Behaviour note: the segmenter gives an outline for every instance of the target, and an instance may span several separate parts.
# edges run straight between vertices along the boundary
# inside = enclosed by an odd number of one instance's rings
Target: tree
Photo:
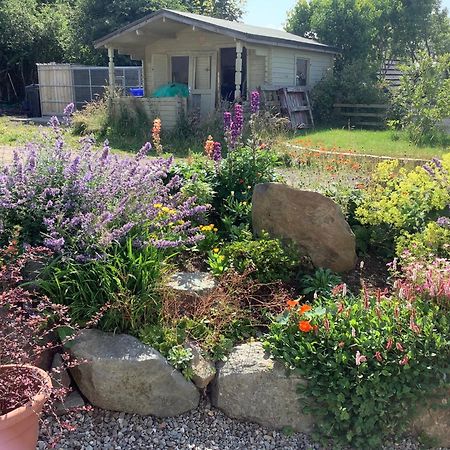
[[[415,59],[421,50],[427,50],[429,54],[444,51],[450,40],[450,27],[447,11],[441,9],[441,0],[300,0],[289,14],[286,27],[288,31],[307,37],[315,37],[326,43],[337,47],[340,51],[342,60],[350,63],[356,60],[364,59],[380,63],[385,59],[393,57]]]
[[[243,7],[245,3],[245,0],[198,0],[190,1],[181,1],[187,10],[196,13],[206,15],[223,19],[235,21],[241,18],[243,14]]]
[[[34,81],[35,69],[35,62],[63,61],[65,53],[65,47],[69,36],[68,25],[69,19],[64,2],[57,0],[52,4],[36,0],[0,0],[0,54],[0,98],[9,101],[16,101],[23,97],[24,86]]]

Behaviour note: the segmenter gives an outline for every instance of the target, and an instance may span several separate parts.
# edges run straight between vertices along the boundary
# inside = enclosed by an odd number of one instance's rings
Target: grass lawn
[[[325,150],[370,154],[380,156],[403,157],[425,159],[429,159],[436,156],[439,157],[444,153],[450,151],[450,148],[423,146],[425,147],[418,147],[408,141],[404,133],[384,130],[382,131],[360,130],[332,129],[319,129],[315,130],[306,130],[301,132],[289,142],[304,147]]]
[[[13,117],[7,116],[0,117],[0,166],[5,163],[10,161],[12,153],[8,148],[20,147],[29,142],[38,142],[42,141],[43,135],[49,129],[45,126],[29,123],[20,122],[13,120]],[[73,135],[70,131],[64,131],[64,139],[66,143],[71,149],[75,149],[79,148],[79,144],[80,136]],[[122,154],[129,157],[128,149],[115,148],[113,145],[112,150],[113,153]],[[104,144],[100,141],[97,146],[99,148]]]

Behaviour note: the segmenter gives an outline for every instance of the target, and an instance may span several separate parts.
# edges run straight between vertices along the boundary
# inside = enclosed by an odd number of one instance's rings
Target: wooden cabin
[[[199,110],[202,118],[206,118],[227,101],[245,100],[251,91],[259,88],[275,90],[282,87],[304,86],[309,89],[322,78],[333,65],[336,49],[316,41],[278,30],[266,28],[178,11],[162,9],[128,25],[96,41],[95,48],[108,48],[109,60],[109,84],[114,87],[114,52],[128,55],[133,59],[142,60],[144,83],[144,96],[139,99],[115,99],[116,104],[129,105],[137,101],[149,112],[161,115],[166,127],[174,127],[178,113],[191,109]],[[176,82],[188,86],[190,95],[187,99],[163,98],[156,99],[151,96],[159,87]]]

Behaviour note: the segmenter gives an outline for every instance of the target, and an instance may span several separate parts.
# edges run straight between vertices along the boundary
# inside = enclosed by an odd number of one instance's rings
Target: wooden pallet
[[[308,91],[305,87],[297,86],[299,87],[285,87],[278,90],[278,95],[280,102],[281,112],[289,118],[292,129],[301,129],[314,127],[314,123]]]

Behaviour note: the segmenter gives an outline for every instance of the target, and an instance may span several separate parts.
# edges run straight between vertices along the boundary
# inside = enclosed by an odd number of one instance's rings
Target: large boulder
[[[212,385],[212,403],[230,417],[255,422],[270,428],[281,429],[288,427],[300,432],[311,432],[313,424],[312,417],[303,413],[297,394],[297,386],[306,383],[302,378],[293,374],[289,376],[282,364],[271,359],[260,342],[254,342],[241,345],[235,348],[229,356],[228,360],[219,366],[216,378]]]
[[[74,380],[85,397],[94,405],[104,409],[144,415],[153,415],[161,417],[174,416],[195,408],[199,402],[199,393],[194,384],[186,380],[181,373],[173,368],[160,353],[131,336],[127,335],[116,335],[95,330],[83,330],[71,344],[70,351],[75,358],[82,363],[71,370]]]
[[[345,272],[353,269],[356,262],[356,251],[355,238],[338,205],[330,199],[316,192],[299,190],[280,183],[265,183],[256,185],[253,196],[252,205],[252,216],[254,230],[256,234],[266,231],[271,235],[297,244],[302,252],[309,256],[316,267],[325,267],[337,272]]]

